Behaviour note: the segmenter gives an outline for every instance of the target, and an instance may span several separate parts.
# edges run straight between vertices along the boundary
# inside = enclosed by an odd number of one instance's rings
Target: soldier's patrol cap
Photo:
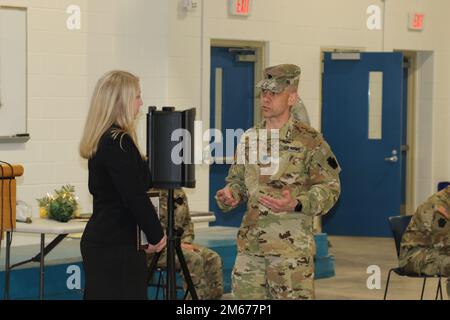
[[[301,71],[300,67],[296,65],[290,64],[283,64],[279,65],[266,68],[263,72],[263,79],[255,86],[263,90],[268,90],[277,93],[281,92],[290,85],[298,85],[300,77]]]

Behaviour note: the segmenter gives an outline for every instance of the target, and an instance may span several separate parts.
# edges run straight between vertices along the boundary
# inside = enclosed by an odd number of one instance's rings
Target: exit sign
[[[229,1],[230,5],[230,13],[231,15],[242,16],[249,16],[251,9],[251,0],[231,0]]]
[[[425,14],[421,13],[410,13],[409,15],[409,19],[408,28],[411,30],[418,31],[422,31],[424,27],[424,24]]]

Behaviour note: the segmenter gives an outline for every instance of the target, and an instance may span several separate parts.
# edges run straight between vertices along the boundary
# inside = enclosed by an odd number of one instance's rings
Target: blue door
[[[323,218],[323,231],[333,235],[368,236],[383,237],[392,236],[387,222],[389,216],[399,215],[402,201],[402,138],[403,63],[402,53],[365,53],[344,55],[340,54],[326,53],[324,62],[322,127],[324,136],[331,146],[342,168],[341,177],[342,193],[337,205]]]
[[[254,118],[254,62],[239,62],[236,55],[243,54],[251,54],[255,52],[237,52],[224,47],[211,47],[211,71],[210,120],[210,128],[220,129],[224,138],[223,145],[227,146],[226,135],[226,129],[242,129],[244,131],[253,126]],[[217,191],[225,186],[225,181],[230,165],[222,164],[212,164],[210,168],[209,209],[215,213],[216,221],[213,225],[228,226],[239,227],[247,205],[242,203],[239,207],[228,213],[224,213],[218,208],[214,198]],[[235,150],[223,150],[223,155],[213,154],[214,157],[233,158]],[[235,138],[235,147],[239,138]]]

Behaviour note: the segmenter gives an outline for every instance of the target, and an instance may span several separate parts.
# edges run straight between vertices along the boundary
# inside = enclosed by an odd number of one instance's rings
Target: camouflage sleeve
[[[156,195],[154,194],[159,194],[159,203],[158,214],[161,225],[164,230],[166,230],[167,226],[167,191],[166,191],[159,189],[153,188],[149,190],[149,197],[151,194]]]
[[[414,216],[413,219],[414,228],[424,236],[428,236],[431,234],[432,230],[434,214],[434,206],[431,201],[427,201],[418,207]]]
[[[339,174],[341,169],[337,161],[328,144],[323,139],[318,146],[308,155],[307,163],[308,163],[307,167],[309,179],[308,182],[311,186],[308,191],[302,192],[296,197],[301,203],[303,207],[302,212],[303,213],[310,216],[317,216],[324,215],[332,208],[339,198],[340,192],[340,183]]]
[[[230,168],[228,175],[225,180],[227,181],[226,187],[230,188],[234,198],[240,201],[247,201],[247,189],[245,185],[245,165],[241,164],[233,164]],[[226,205],[218,200],[217,195],[215,198],[218,206],[223,212],[227,212],[233,209],[234,207]]]
[[[176,209],[176,214],[177,226],[182,228],[184,232],[183,233],[181,240],[182,243],[192,243],[195,237],[194,232],[194,226],[191,219],[187,196],[182,189],[177,189],[174,194]]]
[[[434,230],[437,226],[437,222],[441,219],[446,219],[438,211],[438,207],[448,208],[449,204],[449,201],[445,201],[444,194],[441,192],[435,194],[417,208],[414,218],[415,227],[424,235],[430,235]]]

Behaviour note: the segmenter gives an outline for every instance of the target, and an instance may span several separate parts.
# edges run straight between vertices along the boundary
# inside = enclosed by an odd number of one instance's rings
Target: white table
[[[33,218],[33,222],[29,224],[17,222],[14,232],[37,234],[41,234],[40,250],[39,254],[28,260],[10,266],[11,238],[11,231],[6,233],[5,281],[4,294],[4,299],[9,300],[10,272],[13,268],[32,262],[40,262],[40,281],[39,296],[40,300],[44,300],[44,270],[45,265],[44,260],[45,256],[59,244],[68,234],[77,233],[81,233],[84,231],[86,224],[86,220],[76,219],[70,221],[66,223],[62,223],[52,220],[47,219]],[[52,242],[45,246],[45,235],[48,234],[58,235]]]

